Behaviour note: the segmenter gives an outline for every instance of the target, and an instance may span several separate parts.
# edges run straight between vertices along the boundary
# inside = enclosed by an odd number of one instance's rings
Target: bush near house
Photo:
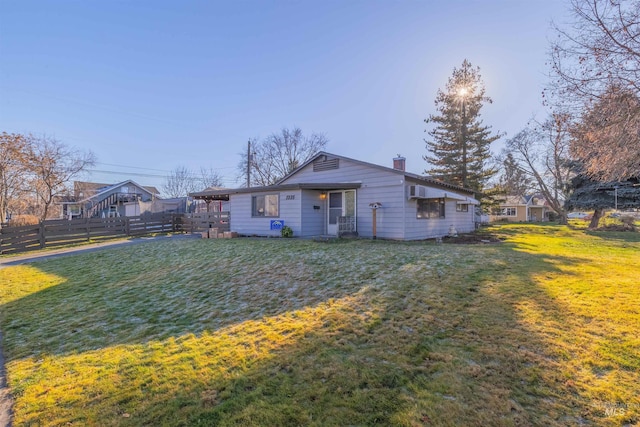
[[[282,227],[281,232],[281,236],[285,238],[288,238],[293,237],[293,231],[291,228],[291,227],[285,225],[285,226]]]
[[[287,239],[169,240],[4,268],[0,277],[0,320],[9,381],[15,400],[15,425],[232,425],[255,426],[319,425],[546,425],[633,425],[640,422],[640,324],[638,276],[640,272],[640,237],[637,233],[587,232],[560,226],[513,224],[482,229],[505,242],[468,245],[350,240],[338,245]]]

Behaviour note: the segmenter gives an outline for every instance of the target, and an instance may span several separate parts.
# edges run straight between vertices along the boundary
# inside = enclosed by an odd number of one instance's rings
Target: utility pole
[[[246,176],[247,182],[246,180],[247,188],[251,187],[250,186],[250,181],[251,161],[251,144],[250,139],[247,143],[247,165]]]

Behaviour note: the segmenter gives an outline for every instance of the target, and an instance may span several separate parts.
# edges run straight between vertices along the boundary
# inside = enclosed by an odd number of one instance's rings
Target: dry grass
[[[295,240],[179,240],[144,244],[3,269],[0,279],[0,327],[3,332],[9,380],[16,399],[16,425],[400,425],[631,425],[640,422],[640,366],[639,307],[640,238],[634,233],[599,233],[591,235],[564,227],[507,225],[491,230],[507,239],[505,244],[447,245],[361,241],[327,244]]]

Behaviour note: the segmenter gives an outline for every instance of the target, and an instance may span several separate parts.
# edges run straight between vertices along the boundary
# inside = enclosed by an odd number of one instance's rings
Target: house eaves
[[[189,196],[196,198],[204,198],[229,195],[234,194],[240,194],[259,193],[285,191],[298,190],[307,190],[328,191],[333,190],[356,189],[361,187],[361,183],[346,182],[348,183],[306,183],[284,184],[268,186],[252,187],[247,187],[232,189],[226,189],[206,190],[199,192],[189,194]]]

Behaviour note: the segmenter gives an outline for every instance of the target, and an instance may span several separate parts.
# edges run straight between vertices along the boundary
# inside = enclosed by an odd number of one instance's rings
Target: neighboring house
[[[116,184],[106,184],[86,182],[74,182],[74,195],[59,203],[62,207],[62,218],[110,217],[119,216],[132,216],[141,214],[140,203],[158,200],[159,191],[155,187],[141,186],[130,179]]]
[[[394,158],[394,169],[324,152],[320,152],[273,186],[231,189],[214,189],[191,194],[195,199],[202,198],[229,200],[230,220],[230,229],[242,235],[279,236],[282,225],[291,227],[295,236],[309,237],[320,236],[355,235],[403,240],[417,240],[443,236],[456,232],[468,232],[475,229],[475,205],[479,204],[471,190],[405,171],[405,158]],[[374,216],[376,219],[374,235]]]
[[[519,222],[535,222],[548,221],[549,217],[549,208],[543,199],[535,196],[529,195],[527,196],[508,196],[496,208],[492,209],[490,217],[490,222],[500,221]]]

